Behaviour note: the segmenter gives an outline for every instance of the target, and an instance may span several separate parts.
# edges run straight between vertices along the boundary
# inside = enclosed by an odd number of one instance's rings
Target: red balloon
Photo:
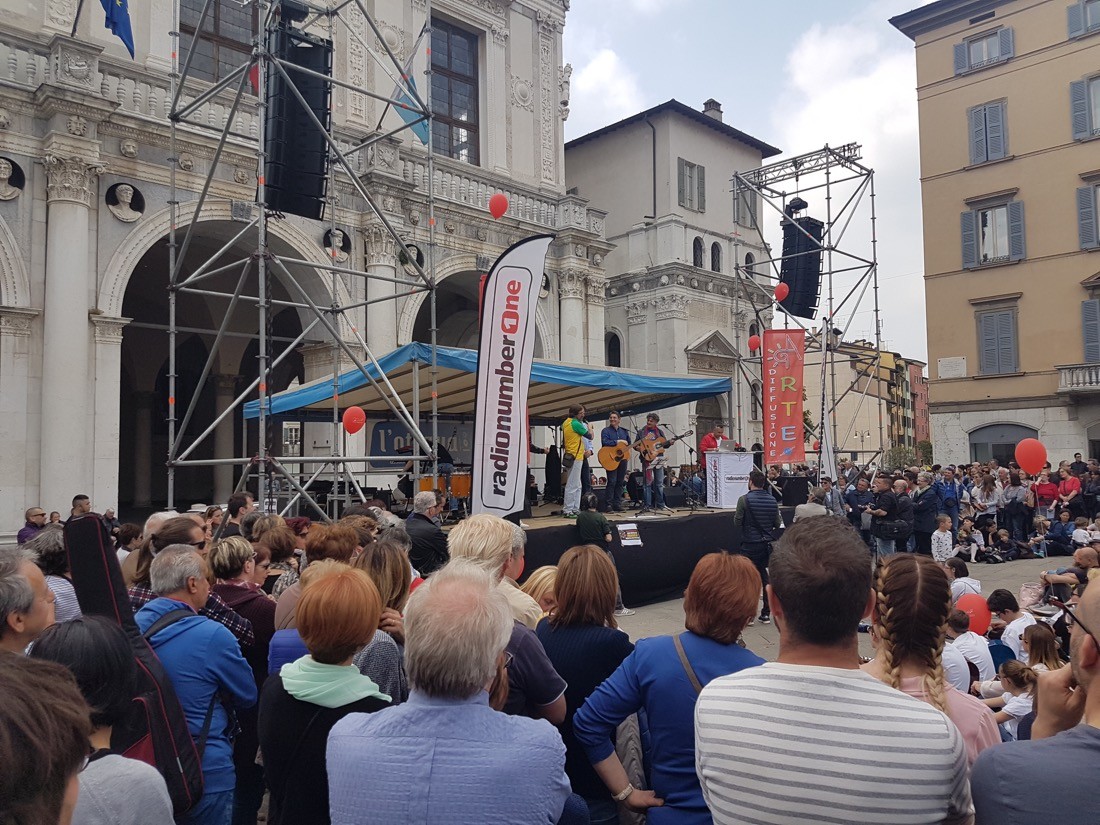
[[[775,288],[774,293],[775,299],[779,302],[781,302],[787,298],[790,292],[790,288],[786,283],[780,282]]]
[[[1015,458],[1018,465],[1031,475],[1036,475],[1041,472],[1047,460],[1047,452],[1044,445],[1038,440],[1033,438],[1027,438],[1020,441],[1015,448]]]
[[[358,432],[365,426],[366,420],[366,416],[364,411],[361,407],[353,406],[346,409],[342,419],[345,430],[348,434],[354,434]]]
[[[496,193],[489,200],[489,210],[494,219],[500,219],[506,212],[509,205],[508,199],[504,194]]]
[[[820,450],[820,441],[816,439],[813,443],[812,448],[815,452]]]
[[[991,622],[991,613],[985,599],[978,594],[970,593],[959,598],[956,604],[957,609],[967,613],[970,618],[970,630],[980,635],[986,634]]]
[[[750,351],[755,352],[760,348],[761,344],[761,337],[757,335],[753,335],[748,338],[748,347]]]

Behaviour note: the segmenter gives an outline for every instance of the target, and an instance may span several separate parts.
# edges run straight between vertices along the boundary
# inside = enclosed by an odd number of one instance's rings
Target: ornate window
[[[701,237],[695,237],[693,241],[692,254],[693,266],[700,268],[704,267],[705,244]]]
[[[432,71],[433,149],[444,156],[479,165],[479,115],[478,36],[434,17],[432,23]]]
[[[750,386],[750,420],[757,421],[761,419],[761,383],[753,381]]]
[[[204,4],[203,0],[180,0],[180,67],[184,65],[190,48],[195,49],[188,76],[208,81],[217,82],[248,61],[252,48],[253,33],[256,27],[256,4],[243,5],[233,0],[212,0],[202,31],[193,39]]]
[[[621,340],[617,333],[612,332],[607,334],[606,339],[606,365],[610,367],[622,367]]]
[[[722,260],[722,250],[720,245],[717,241],[711,244],[711,270],[715,272],[721,272]]]

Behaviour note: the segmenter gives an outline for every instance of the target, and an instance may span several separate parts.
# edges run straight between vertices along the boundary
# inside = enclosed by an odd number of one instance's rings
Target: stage
[[[740,545],[740,529],[734,524],[734,510],[697,509],[693,515],[687,507],[668,512],[638,516],[635,511],[606,514],[614,529],[611,551],[618,566],[624,604],[632,607],[682,596],[696,564],[703,555],[721,550],[735,551]],[[541,566],[556,564],[563,553],[579,542],[575,521],[550,514],[560,511],[560,505],[543,505],[533,510],[532,516],[523,520],[527,534],[525,574]],[[617,524],[636,524],[641,546],[623,546],[618,533]],[[793,517],[793,508],[781,507],[784,523],[788,525]]]

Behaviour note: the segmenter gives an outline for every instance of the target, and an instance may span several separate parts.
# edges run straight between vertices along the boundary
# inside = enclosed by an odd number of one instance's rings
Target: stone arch
[[[16,240],[5,220],[0,217],[0,306],[29,308],[31,299],[30,284],[28,274]]]
[[[171,231],[171,210],[166,208],[138,222],[120,245],[108,264],[97,292],[97,308],[110,317],[120,317],[127,286],[132,275],[143,256]],[[329,264],[325,252],[308,233],[288,221],[273,221],[268,224],[270,234],[290,245],[302,259],[323,265]],[[228,202],[207,203],[198,218],[198,222],[232,221],[231,207]],[[337,278],[338,300],[342,306],[350,305],[353,300],[342,280]],[[187,224],[181,224],[176,231],[183,233]],[[317,302],[324,297],[318,294],[310,296]],[[326,297],[321,306],[328,305]],[[309,290],[308,282],[302,286]]]

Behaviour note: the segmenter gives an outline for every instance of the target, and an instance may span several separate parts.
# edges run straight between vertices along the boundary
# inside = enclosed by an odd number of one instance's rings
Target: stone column
[[[214,434],[214,454],[216,458],[229,458],[236,455],[234,436],[234,416],[229,415],[216,428]],[[229,407],[237,394],[237,375],[213,375],[215,386],[215,416],[219,415]],[[214,470],[214,502],[226,502],[234,487],[234,465],[215,465]]]
[[[133,442],[134,480],[133,503],[135,507],[148,506],[151,502],[152,449],[153,412],[155,395],[151,392],[135,392],[132,398],[134,418]]]
[[[688,315],[687,308],[688,298],[682,294],[672,293],[662,297],[656,305],[656,340],[662,343],[657,351],[656,369],[661,372],[687,375]],[[689,428],[688,419],[688,405],[682,405],[666,411],[662,415],[662,423],[669,429],[676,433],[680,433]],[[674,453],[681,458],[686,454],[686,450]],[[694,443],[690,438],[688,444]]]
[[[124,327],[130,319],[92,314],[90,318],[94,326],[95,356],[93,471],[93,487],[87,492],[92,496],[93,506],[100,510],[118,507],[119,481],[121,349]]]
[[[603,366],[606,361],[605,331],[606,315],[606,279],[597,273],[589,273],[586,286],[587,300],[586,308],[587,316],[587,363],[596,366]]]
[[[567,269],[560,273],[558,278],[559,290],[559,321],[560,355],[563,362],[577,364],[585,362],[585,325],[584,308],[585,286],[584,271],[579,269]]]
[[[31,394],[31,361],[30,357],[32,324],[38,310],[0,306],[0,445],[0,477],[3,481],[4,495],[0,496],[0,544],[14,543],[16,531],[23,525],[23,513],[27,507],[37,506],[38,470],[36,456],[29,455],[33,443],[27,404]]]
[[[89,376],[93,375],[88,299],[94,282],[94,257],[89,250],[89,210],[100,168],[79,158],[48,155],[44,162],[47,178],[47,228],[44,301],[43,352],[43,381],[50,389],[41,409],[41,507],[63,511],[76,493],[90,493],[93,474],[90,444],[84,426],[77,426],[92,404]]]
[[[626,367],[637,370],[645,369],[650,366],[648,356],[648,307],[650,302],[644,298],[626,304],[628,330],[627,331],[628,340],[624,342],[623,362]]]
[[[504,175],[510,175],[508,160],[508,109],[513,98],[507,82],[508,74],[506,56],[509,31],[504,22],[493,24],[490,30],[491,37],[486,39],[486,66],[487,100],[491,108],[482,122],[486,135],[485,148],[486,156],[481,166]]]
[[[366,313],[366,330],[364,337],[377,358],[397,348],[397,302],[393,298],[396,292],[396,284],[388,281],[381,281],[368,277],[366,284],[368,300],[385,299],[368,305]],[[365,265],[368,276],[379,276],[393,279],[397,277],[397,250],[393,239],[383,226],[371,225],[364,230],[365,250]]]

